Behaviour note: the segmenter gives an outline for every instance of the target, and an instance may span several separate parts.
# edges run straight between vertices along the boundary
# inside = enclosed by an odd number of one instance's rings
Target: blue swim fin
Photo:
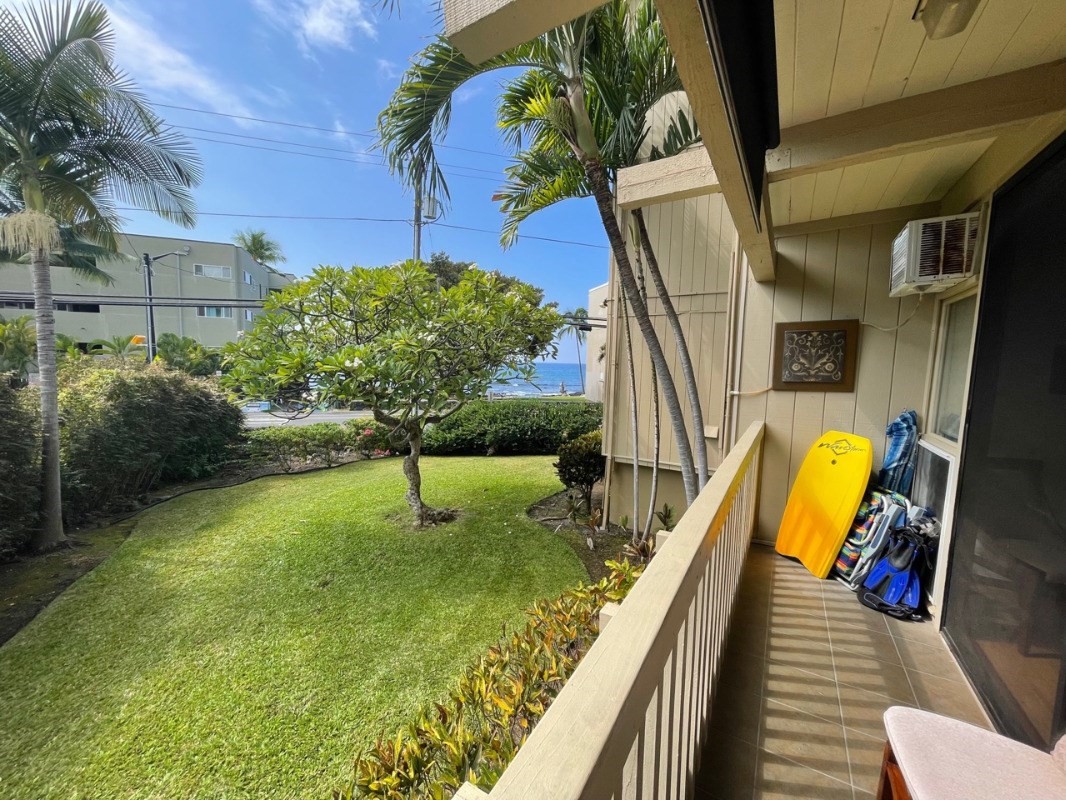
[[[863,584],[864,588],[880,598],[886,603],[892,605],[898,604],[903,597],[911,580],[911,565],[917,550],[917,542],[907,537],[894,537],[885,554],[876,564]]]

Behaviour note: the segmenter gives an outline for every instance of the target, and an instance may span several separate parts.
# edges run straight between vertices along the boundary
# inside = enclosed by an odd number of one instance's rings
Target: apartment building
[[[52,268],[53,289],[56,299],[56,329],[81,343],[133,334],[147,334],[143,257],[146,253],[153,257],[152,289],[156,336],[167,332],[191,337],[208,347],[218,347],[236,339],[240,332],[250,328],[260,310],[256,305],[269,294],[295,281],[295,276],[256,262],[244,249],[229,243],[128,234],[120,237],[121,254],[98,265],[113,279],[109,286],[85,279],[67,268]],[[0,314],[7,318],[33,313],[32,285],[29,267],[17,264],[0,265]]]

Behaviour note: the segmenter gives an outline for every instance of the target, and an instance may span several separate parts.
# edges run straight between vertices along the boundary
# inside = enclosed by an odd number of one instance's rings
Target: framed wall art
[[[854,392],[860,325],[859,319],[807,322],[792,322],[776,323],[772,367],[772,389],[779,391]]]

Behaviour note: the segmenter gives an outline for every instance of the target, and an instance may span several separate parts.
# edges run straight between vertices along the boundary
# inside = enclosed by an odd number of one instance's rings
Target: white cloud
[[[110,2],[108,7],[111,24],[116,38],[116,61],[133,77],[140,87],[146,90],[156,99],[181,100],[227,114],[254,116],[253,112],[234,90],[200,64],[168,42],[169,37],[155,29],[151,19],[120,2]]]
[[[462,86],[455,92],[454,97],[456,102],[461,105],[466,103],[483,92],[484,87],[478,86],[476,87]]]
[[[383,58],[378,58],[376,62],[378,75],[382,80],[390,80],[400,77],[404,72],[397,63]]]
[[[365,0],[251,0],[253,5],[267,20],[280,29],[293,31],[301,50],[308,54],[314,49],[331,47],[349,49],[356,34],[360,33],[370,38],[376,38],[377,31]]]

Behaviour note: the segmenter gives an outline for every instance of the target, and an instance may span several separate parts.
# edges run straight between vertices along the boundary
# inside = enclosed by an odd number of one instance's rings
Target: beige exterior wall
[[[901,223],[890,223],[778,239],[778,279],[771,285],[747,280],[739,391],[755,392],[770,384],[773,327],[775,322],[857,318],[869,324],[861,327],[855,391],[851,393],[771,392],[739,398],[737,428],[741,432],[753,419],[767,422],[757,539],[774,541],[789,491],[809,446],[826,430],[837,429],[868,437],[874,445],[874,468],[878,470],[884,454],[886,424],[906,408],[924,412],[928,366],[933,345],[934,301],[926,299],[908,323],[893,331],[881,331],[871,325],[892,329],[909,318],[920,300],[913,296],[900,299],[889,298],[890,245]]]
[[[146,252],[155,255],[190,248],[188,255],[169,256],[155,262],[153,273],[153,297],[167,297],[260,300],[271,290],[291,283],[292,278],[257,263],[242,249],[231,244],[133,235],[120,237],[121,250],[129,258],[110,260],[98,265],[113,278],[113,284],[106,286],[79,277],[71,269],[52,268],[53,289],[56,295],[87,294],[96,296],[144,298],[144,276],[140,269],[140,256]],[[79,342],[90,342],[95,339],[147,333],[144,306],[101,306],[99,312],[56,311],[57,332],[72,336]],[[218,347],[236,339],[239,332],[250,328],[254,322],[245,319],[245,310],[233,308],[231,318],[199,317],[195,308],[169,308],[156,305],[155,313],[157,335],[167,332],[192,337],[209,347]],[[29,268],[23,264],[0,265],[0,292],[32,293],[32,285]],[[226,279],[196,276],[194,272],[196,264],[230,267],[230,277]],[[6,318],[32,314],[32,310],[6,307],[0,302],[0,313]],[[252,317],[260,313],[254,309]]]
[[[585,345],[586,393],[587,399],[594,402],[602,402],[604,394],[604,386],[606,374],[606,359],[605,355],[607,332],[600,322],[595,322],[592,330],[587,333]],[[609,284],[605,283],[589,290],[587,311],[591,319],[602,319],[606,317],[609,291]]]
[[[721,195],[710,195],[645,209],[645,216],[663,276],[684,329],[696,373],[707,438],[709,460],[712,470],[724,456],[722,419],[725,395],[725,372],[730,285],[735,255],[735,230]],[[633,459],[629,369],[616,277],[612,268],[611,294],[608,301],[609,331],[605,388],[605,451],[616,468],[611,481],[610,518],[632,513],[628,498],[632,497],[630,465]],[[637,395],[638,422],[637,449],[640,464],[649,465],[654,457],[653,429],[652,370],[647,348],[635,322],[631,321]],[[659,300],[649,282],[649,311],[674,375],[688,429],[692,430],[691,408],[681,378],[677,348]],[[676,470],[679,460],[670,422],[663,408],[660,464]],[[660,480],[660,496],[683,511],[684,497],[677,474],[663,474]],[[651,470],[640,470],[641,491],[646,493]],[[630,256],[637,264],[632,247]]]

